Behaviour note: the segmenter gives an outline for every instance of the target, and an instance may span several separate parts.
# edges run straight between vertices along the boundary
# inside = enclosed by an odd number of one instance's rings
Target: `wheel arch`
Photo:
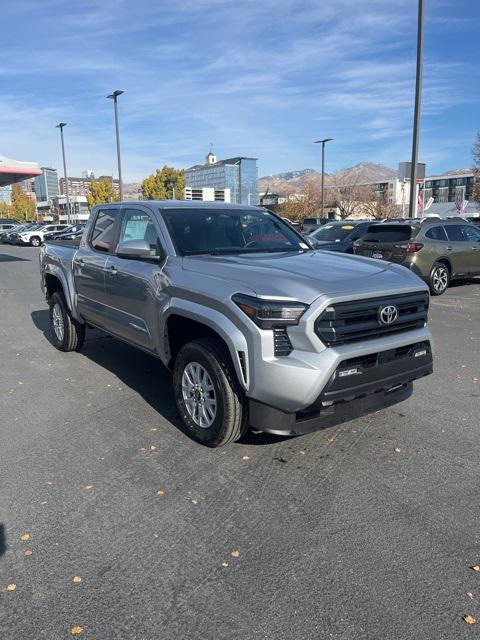
[[[171,367],[179,351],[183,345],[193,340],[201,338],[215,338],[221,340],[228,352],[239,382],[243,389],[248,390],[250,378],[249,371],[247,342],[245,337],[235,325],[229,319],[219,312],[195,303],[186,301],[179,301],[178,305],[173,306],[164,314],[163,339],[164,362]]]
[[[67,306],[73,318],[80,322],[84,323],[82,319],[78,314],[74,303],[73,292],[73,281],[71,286],[64,272],[59,266],[51,264],[46,264],[43,274],[43,286],[46,299],[48,303],[52,295],[55,291],[59,291],[63,293]],[[73,275],[70,275],[71,279],[73,279]]]

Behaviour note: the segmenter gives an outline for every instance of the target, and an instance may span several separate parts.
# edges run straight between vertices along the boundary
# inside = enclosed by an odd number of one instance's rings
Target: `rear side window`
[[[305,219],[304,220],[304,224],[317,224],[317,218],[307,218]]]
[[[456,225],[445,225],[446,232],[450,241],[461,242],[466,242],[467,240],[463,233],[463,229],[462,225],[454,224]]]
[[[371,227],[366,235],[363,236],[362,240],[366,242],[373,242],[392,243],[410,240],[411,236],[416,234],[416,229],[412,229],[412,227],[408,225],[390,224],[392,225],[384,224],[379,224]]]
[[[447,241],[448,239],[445,230],[443,226],[436,226],[427,230],[425,237],[433,240],[440,241]]]
[[[94,249],[105,252],[109,252],[113,239],[113,235],[115,222],[119,212],[119,209],[109,209],[99,210],[92,230],[91,239],[91,244]]]
[[[471,226],[464,226],[463,229],[464,234],[469,242],[480,242],[480,231],[478,228]]]

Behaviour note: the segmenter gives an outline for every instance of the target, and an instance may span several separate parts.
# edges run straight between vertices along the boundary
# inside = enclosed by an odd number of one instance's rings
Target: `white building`
[[[198,201],[221,201],[229,203],[231,202],[231,196],[230,189],[228,188],[221,189],[212,187],[200,187],[196,188],[190,187],[185,187],[184,192],[184,199],[191,201],[193,200]]]

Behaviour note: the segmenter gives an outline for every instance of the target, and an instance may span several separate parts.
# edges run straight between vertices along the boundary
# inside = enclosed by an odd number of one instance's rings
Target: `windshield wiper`
[[[313,250],[309,247],[304,248],[300,247],[295,248],[291,247],[292,248],[259,248],[237,249],[202,251],[188,251],[182,255],[187,256],[207,255],[211,256],[228,255],[240,255],[254,253],[268,253],[303,252]]]

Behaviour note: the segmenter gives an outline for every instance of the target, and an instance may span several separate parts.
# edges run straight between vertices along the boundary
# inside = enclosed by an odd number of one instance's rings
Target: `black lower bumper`
[[[427,341],[400,348],[342,361],[314,403],[301,412],[289,413],[251,399],[249,405],[251,426],[265,432],[288,435],[300,435],[348,421],[393,405],[406,399],[411,395],[413,388],[412,381],[432,373],[432,357],[430,345]]]

